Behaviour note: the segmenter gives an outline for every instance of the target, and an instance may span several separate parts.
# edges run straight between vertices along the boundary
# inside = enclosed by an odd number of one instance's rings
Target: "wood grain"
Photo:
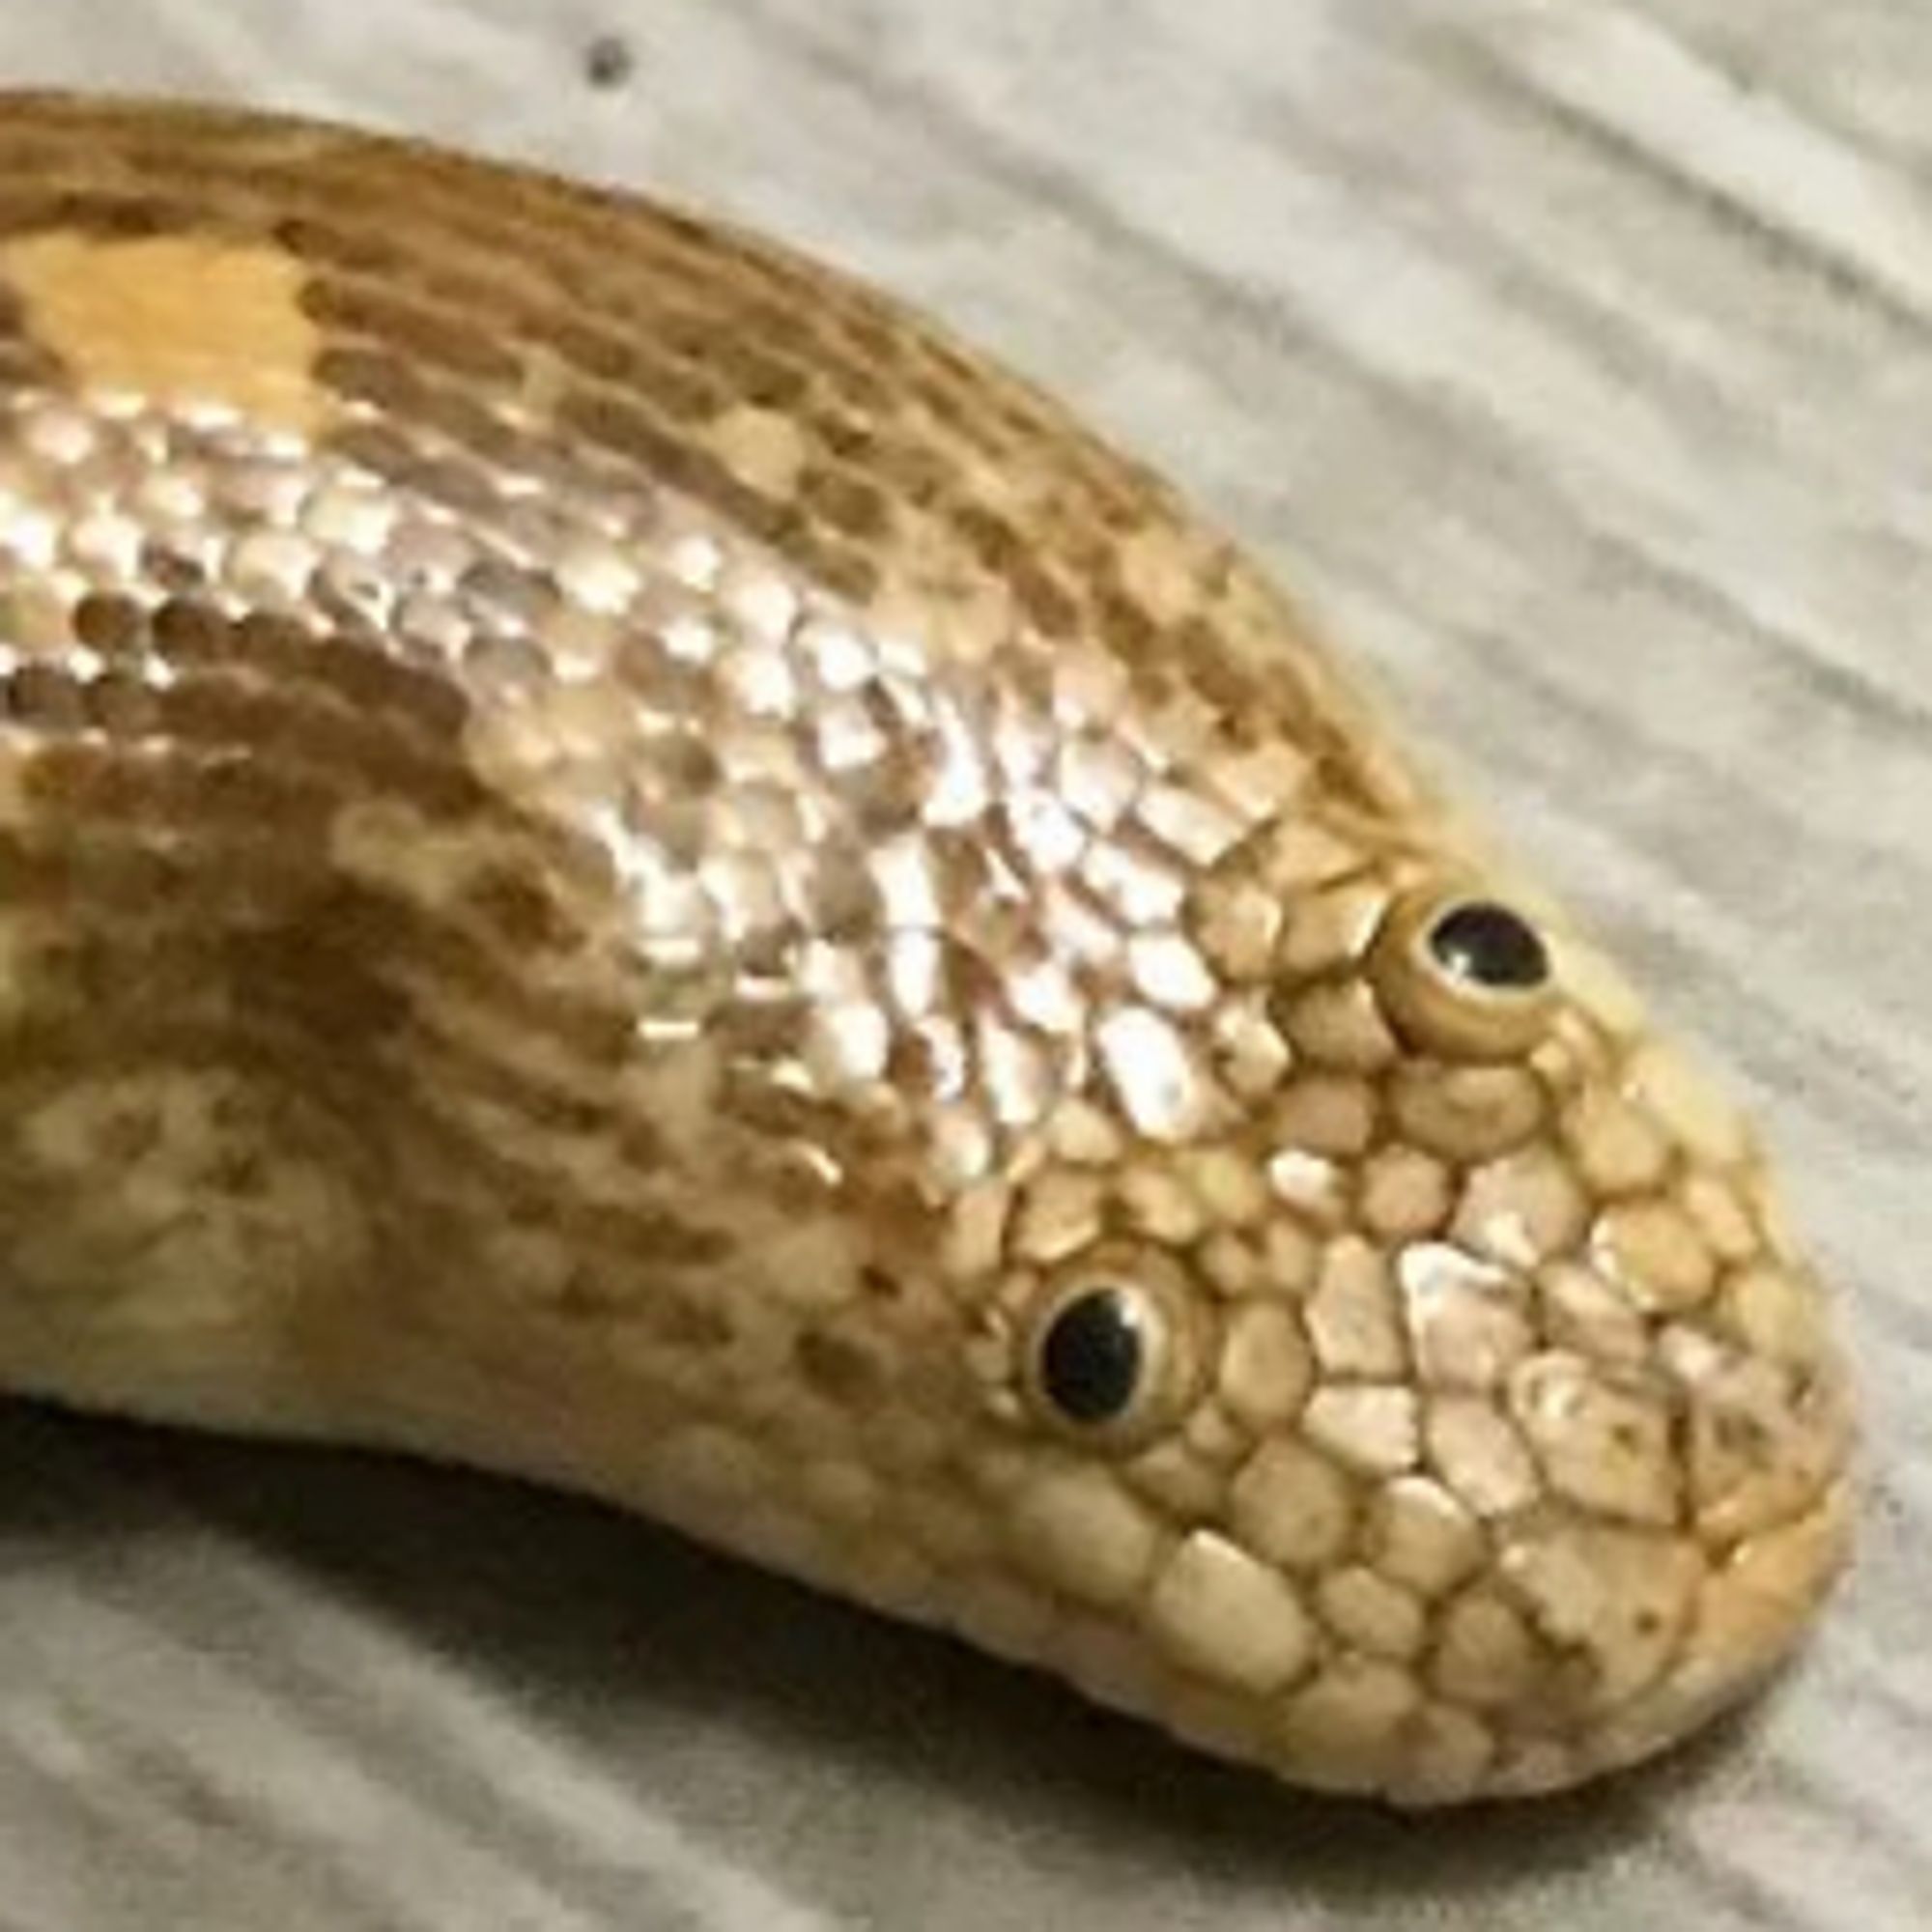
[[[1912,1928],[1932,1919],[1932,1306],[1923,1268],[1932,1248],[1932,14],[1910,0],[1058,0],[1020,11],[872,0],[343,1],[298,11],[260,0],[72,0],[0,22],[10,79],[168,88],[337,112],[667,190],[781,232],[934,308],[1163,465],[1264,553],[1389,687],[1531,856],[1632,954],[1666,1008],[1726,1056],[1774,1124],[1805,1218],[1841,1284],[1867,1390],[1870,1487],[1861,1569],[1804,1667],[1753,1717],[1658,1772],[1531,1813],[1414,1825],[1297,1799],[1202,1765],[980,1661],[705,1558],[631,1521],[500,1485],[352,1458],[191,1442],[15,1410],[0,1419],[0,1932],[760,1927],[1396,1927]],[[629,42],[629,79],[593,89],[584,56],[607,34]]]

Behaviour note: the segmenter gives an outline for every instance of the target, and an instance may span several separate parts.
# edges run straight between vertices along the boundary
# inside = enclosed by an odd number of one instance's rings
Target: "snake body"
[[[1241,554],[1053,404],[884,298],[775,247],[644,202],[328,127],[188,107],[14,96],[0,118],[0,1382],[23,1393],[194,1425],[385,1445],[581,1487],[834,1591],[948,1630],[1290,1781],[1419,1804],[1557,1788],[1655,1751],[1760,1681],[1808,1621],[1846,1548],[1846,1378],[1748,1127],[1647,1021],[1610,964],[1420,780],[1384,717]]]

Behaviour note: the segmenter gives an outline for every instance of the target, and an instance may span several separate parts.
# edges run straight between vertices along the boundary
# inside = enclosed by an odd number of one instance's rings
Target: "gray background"
[[[1932,1922],[1932,1209],[1923,1187],[1932,1062],[1932,8],[1896,0],[1039,0],[1023,8],[937,0],[19,0],[0,22],[7,77],[165,87],[335,111],[668,190],[777,229],[934,307],[1165,466],[1263,552],[1386,681],[1520,843],[1620,942],[1669,1009],[1727,1057],[1767,1113],[1854,1328],[1868,1396],[1870,1490],[1861,1570],[1801,1671],[1754,1717],[1657,1773],[1533,1811],[1418,1824],[1293,1798],[1201,1764],[980,1661],[705,1558],[634,1522],[497,1483],[346,1457],[222,1446],[0,1410],[0,1932],[907,1927],[1311,1928],[1920,1927]],[[583,55],[599,33],[627,36],[636,69],[622,88],[592,90]]]

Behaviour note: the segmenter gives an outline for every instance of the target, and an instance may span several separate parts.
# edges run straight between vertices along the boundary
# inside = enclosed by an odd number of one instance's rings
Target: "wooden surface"
[[[0,1426],[0,1932],[604,1932],[604,1928],[1912,1928],[1932,1924],[1932,7],[1907,0],[1046,0],[1021,9],[946,0],[64,0],[6,10],[0,57],[11,79],[165,87],[346,113],[660,188],[777,229],[936,308],[1165,466],[1263,552],[1388,683],[1527,850],[1612,932],[1670,1009],[1729,1060],[1767,1113],[1852,1323],[1867,1394],[1870,1486],[1860,1571],[1804,1664],[1762,1710],[1662,1771],[1537,1811],[1415,1824],[1294,1798],[1190,1760],[995,1666],[708,1559],[628,1520],[500,1485],[366,1460],[191,1442],[13,1410]],[[600,33],[629,42],[630,79],[593,90],[584,58]]]

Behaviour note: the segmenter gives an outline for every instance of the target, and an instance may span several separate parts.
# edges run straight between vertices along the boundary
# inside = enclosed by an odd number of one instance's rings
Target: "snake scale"
[[[1752,1130],[1646,1018],[1611,964],[1416,772],[1379,704],[1309,636],[1255,566],[1055,405],[886,299],[778,248],[645,202],[385,138],[228,110],[19,95],[0,101],[0,1373],[20,1393],[178,1423],[393,1447],[578,1487],[842,1595],[948,1631],[1292,1782],[1418,1805],[1556,1789],[1658,1750],[1763,1680],[1808,1622],[1846,1551],[1849,1395],[1815,1279],[1783,1223]]]

